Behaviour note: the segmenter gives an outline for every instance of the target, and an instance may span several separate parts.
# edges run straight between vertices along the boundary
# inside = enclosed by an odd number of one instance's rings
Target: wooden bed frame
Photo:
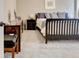
[[[45,42],[47,44],[48,40],[54,40],[55,39],[55,40],[58,39],[59,40],[60,39],[61,40],[61,39],[67,39],[68,40],[69,39],[70,40],[70,39],[79,39],[79,33],[78,32],[79,32],[79,19],[48,19],[46,20],[46,35],[45,38],[46,38],[46,41]],[[52,34],[52,29],[54,30],[54,34]],[[57,34],[57,32],[59,30],[59,34]],[[59,25],[59,29],[57,29]],[[62,25],[60,25],[60,22]],[[66,27],[65,27],[65,24],[66,24]],[[56,25],[56,28],[55,28],[55,25]],[[51,27],[54,26],[54,28]],[[63,30],[63,27],[64,27],[64,30]],[[65,31],[66,31],[66,34],[65,34]],[[64,32],[62,35],[62,32]],[[59,24],[58,23],[59,22]],[[54,23],[54,25],[53,24]],[[57,23],[55,24],[55,23]],[[62,28],[60,29],[60,28]],[[57,24],[57,25],[56,24]],[[61,27],[60,26],[61,26]],[[60,33],[61,32],[61,33]]]

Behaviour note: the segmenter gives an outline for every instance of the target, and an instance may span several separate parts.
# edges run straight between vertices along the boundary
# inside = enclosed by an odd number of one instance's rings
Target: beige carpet
[[[67,40],[63,41],[65,40],[57,41],[52,41],[50,42],[49,40],[48,44],[45,44],[44,42],[45,40],[37,30],[33,31],[34,30],[29,30],[27,31],[28,30],[24,31],[23,35],[22,33],[21,46],[21,52],[18,53],[20,54],[16,54],[15,52],[15,57],[18,58],[75,58],[79,57],[79,41],[71,40]],[[9,52],[5,53],[5,58],[10,58],[11,57],[11,53],[7,53]]]

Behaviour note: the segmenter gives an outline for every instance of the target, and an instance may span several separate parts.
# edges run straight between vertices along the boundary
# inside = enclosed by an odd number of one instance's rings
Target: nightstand
[[[37,21],[33,20],[29,19],[31,20],[27,20],[27,30],[35,30],[36,28],[36,22]]]

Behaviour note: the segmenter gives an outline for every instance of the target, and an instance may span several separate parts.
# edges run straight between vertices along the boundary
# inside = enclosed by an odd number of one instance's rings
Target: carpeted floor
[[[15,57],[18,58],[75,58],[79,57],[79,42],[75,40],[68,40],[54,41],[49,41],[48,44],[45,44],[44,42],[45,40],[37,30],[33,31],[34,30],[28,30],[24,31],[24,33],[22,34],[21,45],[21,52],[18,53],[20,54],[16,54],[15,52]],[[7,53],[9,52],[5,53],[5,58],[10,58],[11,57],[11,53]]]

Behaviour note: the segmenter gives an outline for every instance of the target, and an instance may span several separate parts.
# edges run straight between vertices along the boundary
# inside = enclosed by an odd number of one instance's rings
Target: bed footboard
[[[48,40],[54,40],[59,39],[57,40],[62,39],[78,39],[79,37],[79,19],[47,19],[46,22],[46,39],[45,43],[47,43]]]

